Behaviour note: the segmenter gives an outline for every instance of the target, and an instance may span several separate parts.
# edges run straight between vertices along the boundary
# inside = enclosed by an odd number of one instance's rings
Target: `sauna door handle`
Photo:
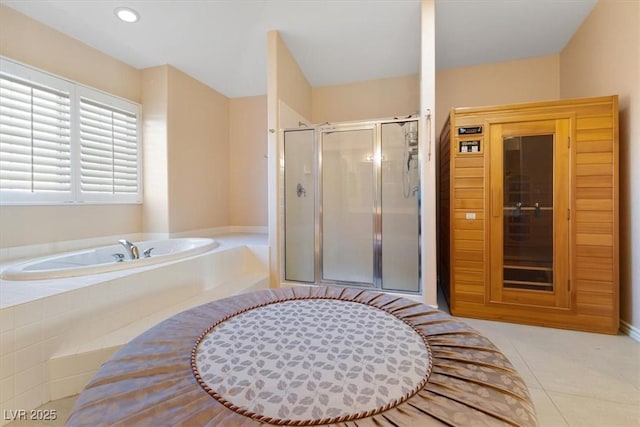
[[[497,189],[492,189],[491,192],[491,206],[492,216],[495,217],[499,217],[500,212],[501,210],[499,204],[499,195],[500,195]]]

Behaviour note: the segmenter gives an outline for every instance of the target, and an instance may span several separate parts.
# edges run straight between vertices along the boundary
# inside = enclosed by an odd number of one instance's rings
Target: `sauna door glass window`
[[[502,302],[523,303],[562,307],[567,307],[568,300],[568,120],[547,120],[543,121],[498,124],[491,126],[491,151],[492,217],[491,221],[492,255],[492,299]]]

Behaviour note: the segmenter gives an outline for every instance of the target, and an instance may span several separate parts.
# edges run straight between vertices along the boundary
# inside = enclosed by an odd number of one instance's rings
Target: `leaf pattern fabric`
[[[329,299],[309,299],[279,302],[260,307],[238,314],[214,327],[198,345],[195,359],[197,369],[203,381],[214,391],[216,397],[252,413],[271,418],[295,421],[338,418],[360,413],[373,413],[393,403],[404,401],[424,386],[430,371],[430,353],[423,337],[408,324],[383,310],[360,303]]]

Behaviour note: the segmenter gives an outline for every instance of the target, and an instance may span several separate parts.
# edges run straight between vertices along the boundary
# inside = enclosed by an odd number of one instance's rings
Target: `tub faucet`
[[[130,241],[123,239],[122,239],[117,242],[119,243],[124,247],[128,254],[130,259],[135,260],[135,259],[139,259],[139,252],[137,246],[130,242]]]

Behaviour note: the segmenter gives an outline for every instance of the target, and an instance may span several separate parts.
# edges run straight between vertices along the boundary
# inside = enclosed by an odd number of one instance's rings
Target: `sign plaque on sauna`
[[[467,135],[482,134],[483,132],[483,127],[481,126],[468,126],[466,127],[459,127],[458,130],[458,135]]]
[[[480,140],[467,140],[463,141],[459,141],[459,152],[462,153],[480,153]]]

